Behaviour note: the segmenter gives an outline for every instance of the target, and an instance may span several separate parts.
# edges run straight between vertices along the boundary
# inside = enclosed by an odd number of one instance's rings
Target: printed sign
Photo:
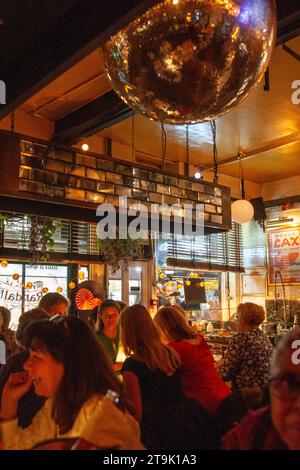
[[[293,284],[300,283],[300,228],[291,228],[289,229],[282,229],[269,231],[268,236],[269,264],[269,278],[270,284],[275,284],[275,276],[278,270],[281,274],[283,279],[286,284]]]

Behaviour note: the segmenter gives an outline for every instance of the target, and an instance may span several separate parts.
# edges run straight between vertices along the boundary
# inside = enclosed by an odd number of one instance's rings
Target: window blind
[[[177,237],[173,235],[167,240],[166,261],[167,266],[179,267],[193,269],[206,269],[218,271],[244,272],[242,246],[243,248],[241,227],[237,224],[233,223],[231,231],[198,237]]]

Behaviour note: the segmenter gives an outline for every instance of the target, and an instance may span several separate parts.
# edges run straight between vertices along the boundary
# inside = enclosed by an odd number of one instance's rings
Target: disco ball
[[[276,13],[275,0],[163,0],[107,41],[103,48],[106,71],[114,89],[131,108],[150,118],[172,124],[191,124],[214,119],[227,112],[243,100],[262,77],[269,63],[276,37]]]

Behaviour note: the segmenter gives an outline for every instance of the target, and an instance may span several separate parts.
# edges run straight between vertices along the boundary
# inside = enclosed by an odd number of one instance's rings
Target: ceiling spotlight
[[[199,170],[197,170],[194,174],[194,178],[199,179],[203,178],[202,177],[202,176]]]
[[[85,150],[85,152],[89,150],[89,145],[87,143],[83,143],[81,147],[84,152]]]

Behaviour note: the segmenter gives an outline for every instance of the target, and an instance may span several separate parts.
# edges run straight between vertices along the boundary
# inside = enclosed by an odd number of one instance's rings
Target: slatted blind
[[[243,243],[243,251],[244,263],[245,269],[262,268],[266,267],[266,237],[264,232],[262,228],[253,220],[243,225],[242,224]]]
[[[166,262],[168,266],[204,269],[223,271],[227,271],[240,272],[244,271],[243,263],[242,244],[242,235],[240,226],[234,223],[230,232],[216,233],[200,237],[181,237],[171,236],[167,242],[167,255]]]
[[[99,257],[99,252],[97,243],[96,228],[96,224],[61,219],[57,221],[60,224],[54,236],[54,242],[53,253],[59,253],[85,255],[94,255]],[[31,226],[29,216],[22,214],[8,214],[2,213],[6,218],[2,225],[1,248],[6,248],[20,250],[29,250],[30,230]]]

